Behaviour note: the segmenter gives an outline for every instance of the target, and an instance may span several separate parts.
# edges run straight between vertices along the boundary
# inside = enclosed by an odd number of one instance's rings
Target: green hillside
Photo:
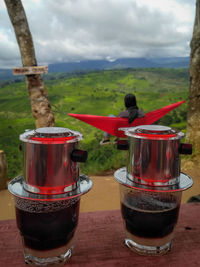
[[[80,131],[84,136],[84,140],[80,142],[81,147],[88,150],[89,156],[87,163],[81,166],[81,171],[88,174],[95,174],[110,169],[115,169],[125,165],[126,159],[126,153],[122,151],[118,151],[113,145],[108,145],[103,147],[99,145],[103,132],[82,122],[67,116],[67,113],[76,113],[100,115],[118,114],[124,108],[123,99],[125,94],[129,92],[135,93],[140,108],[147,112],[178,101],[188,98],[189,79],[188,74],[188,70],[184,69],[126,69],[124,70],[110,70],[76,74],[49,74],[44,77],[50,100],[55,115],[56,125]],[[30,104],[27,90],[25,82],[13,82],[6,85],[1,85],[0,90],[0,149],[4,150],[6,154],[8,166],[8,175],[10,179],[21,173],[21,154],[19,150],[19,134],[23,133],[25,129],[34,129],[34,121],[31,114]],[[159,124],[168,125],[180,129],[184,131],[186,126],[186,118],[187,104],[183,104],[160,120]]]

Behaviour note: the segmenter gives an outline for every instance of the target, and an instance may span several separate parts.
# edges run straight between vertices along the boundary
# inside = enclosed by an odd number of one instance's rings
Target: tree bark
[[[5,157],[4,151],[0,150],[0,190],[6,189],[7,187],[7,167]]]
[[[196,0],[196,13],[193,31],[193,34],[192,39],[190,45],[191,49],[190,60],[190,81],[189,98],[187,118],[187,129],[186,138],[187,142],[193,143],[193,147],[197,152],[200,148],[200,0]]]
[[[28,23],[24,9],[21,0],[4,0],[7,7],[7,9],[12,25],[13,25],[16,37],[19,47],[22,59],[22,63],[24,67],[33,66],[37,66],[37,64],[33,42],[31,33],[29,28]],[[43,127],[54,126],[54,116],[50,104],[47,91],[43,82],[41,75],[37,74],[38,75],[32,74],[34,75],[26,75],[26,81],[30,98],[31,104],[32,113],[35,120],[36,128]]]

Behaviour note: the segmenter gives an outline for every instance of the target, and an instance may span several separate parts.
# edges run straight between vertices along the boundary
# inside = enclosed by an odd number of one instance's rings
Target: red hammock
[[[145,116],[140,118],[136,118],[130,125],[127,118],[110,117],[104,116],[89,115],[83,114],[76,114],[68,113],[69,116],[73,117],[93,126],[99,129],[117,137],[126,137],[123,131],[119,131],[118,128],[123,128],[132,127],[140,125],[149,125],[153,123],[158,120],[169,112],[185,102],[185,100],[184,100],[161,108],[150,112],[145,114]]]

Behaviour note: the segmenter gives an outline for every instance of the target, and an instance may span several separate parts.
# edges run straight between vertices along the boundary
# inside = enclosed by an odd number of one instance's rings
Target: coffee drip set
[[[45,127],[34,130],[28,130],[20,135],[21,147],[23,155],[23,176],[16,177],[9,183],[8,188],[15,200],[17,226],[21,234],[25,263],[36,266],[59,266],[64,264],[71,255],[74,244],[73,239],[78,224],[80,197],[91,189],[92,181],[88,176],[79,173],[79,163],[87,161],[87,151],[79,150],[78,143],[83,137],[79,132],[59,127]],[[192,186],[193,182],[189,176],[180,172],[180,154],[192,154],[191,145],[179,143],[184,134],[168,127],[155,125],[141,125],[141,126],[119,129],[124,132],[127,138],[118,140],[117,149],[127,150],[127,166],[119,169],[115,172],[114,176],[120,187],[121,212],[124,224],[125,234],[125,243],[131,250],[143,255],[162,255],[170,250],[175,226],[177,222],[182,192]]]

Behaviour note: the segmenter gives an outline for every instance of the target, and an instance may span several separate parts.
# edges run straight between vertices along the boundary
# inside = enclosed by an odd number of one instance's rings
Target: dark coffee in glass
[[[122,215],[125,221],[125,224],[126,230],[130,232],[130,233],[139,237],[150,238],[160,238],[164,237],[173,232],[175,226],[177,222],[179,210],[179,206],[174,208],[161,211],[152,211],[137,209],[132,208],[134,207],[128,207],[122,203],[121,202],[121,207]]]
[[[44,258],[51,259],[55,262],[55,258],[57,258],[57,263],[62,262],[64,257],[70,257],[73,246],[73,238],[78,223],[78,219],[80,202],[79,198],[49,202],[36,201],[24,199],[16,198],[16,215],[17,225],[22,237],[25,259],[27,263],[31,264],[32,259],[34,256],[34,262],[38,262],[42,267],[42,262]]]
[[[140,254],[145,255],[161,255],[165,253],[170,250],[176,224],[178,219],[181,196],[181,192],[158,192],[144,191],[131,188],[120,185],[121,210],[122,216],[124,222],[125,234],[125,242],[128,247]]]

